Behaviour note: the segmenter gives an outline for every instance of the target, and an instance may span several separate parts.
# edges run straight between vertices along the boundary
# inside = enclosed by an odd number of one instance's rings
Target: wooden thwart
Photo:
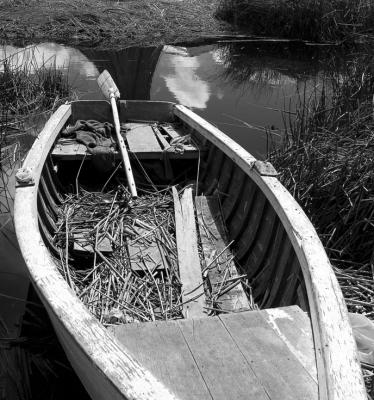
[[[200,261],[197,245],[197,238],[194,208],[191,188],[186,188],[180,200],[177,190],[174,186],[172,189],[175,209],[175,219],[176,239],[179,269],[182,285],[182,302],[186,303],[183,307],[183,312],[186,318],[200,317],[204,316],[203,309],[205,304],[204,289],[203,285]]]
[[[154,132],[152,128],[149,124],[139,123],[127,123],[126,127],[130,129],[126,132],[126,137],[129,147],[130,152],[135,153],[140,156],[143,157],[149,153],[157,153],[161,154],[162,150],[158,142]]]
[[[235,282],[235,278],[239,276],[234,262],[232,259],[232,253],[227,247],[228,243],[222,218],[218,198],[216,197],[197,196],[195,199],[200,237],[205,258],[207,265],[211,264],[209,267],[208,277],[212,290],[212,297],[217,294],[222,309],[229,311],[242,311],[250,309],[248,299],[240,282],[230,290],[219,296],[219,289],[225,280],[230,279]],[[218,255],[220,256],[215,260]]]

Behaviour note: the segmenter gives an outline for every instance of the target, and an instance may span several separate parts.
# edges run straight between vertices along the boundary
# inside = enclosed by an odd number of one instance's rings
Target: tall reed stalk
[[[348,63],[346,71],[329,78],[326,84],[312,98],[303,99],[294,120],[289,123],[282,147],[270,154],[270,159],[281,172],[281,179],[304,208],[314,223],[331,257],[338,258],[343,262],[369,263],[373,255],[374,220],[374,116],[373,112],[374,70],[371,56],[360,56]]]
[[[31,141],[32,125],[31,121],[37,115],[49,113],[73,95],[66,77],[54,64],[51,68],[39,63],[34,53],[28,49],[25,54],[19,53],[0,60],[0,214],[11,214],[12,200],[11,182],[20,157],[27,151]]]
[[[374,18],[374,3],[369,0],[221,0],[216,12],[216,16],[221,19],[232,23],[238,27],[245,28],[255,34],[309,40],[321,42],[352,41],[362,40],[373,36]]]

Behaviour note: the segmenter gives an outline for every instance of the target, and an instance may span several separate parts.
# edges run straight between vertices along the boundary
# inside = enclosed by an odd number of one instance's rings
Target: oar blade
[[[106,98],[110,99],[112,93],[113,93],[115,98],[120,98],[120,93],[113,79],[110,74],[107,70],[104,70],[97,79],[97,82],[102,92]]]

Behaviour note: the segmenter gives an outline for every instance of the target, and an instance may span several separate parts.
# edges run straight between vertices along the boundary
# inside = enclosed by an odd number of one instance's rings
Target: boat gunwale
[[[325,400],[352,398],[359,400],[366,399],[366,393],[354,339],[344,299],[328,258],[313,226],[299,205],[275,176],[262,176],[255,167],[256,159],[239,145],[215,127],[184,106],[174,104],[174,115],[195,129],[234,161],[256,184],[263,192],[282,222],[299,260],[307,289],[317,361],[319,398]],[[36,140],[23,164],[23,168],[31,168],[35,185],[16,187],[14,214],[17,237],[22,253],[31,275],[31,279],[47,309],[60,319],[73,339],[94,362],[104,376],[111,381],[117,389],[119,397],[124,396],[130,399],[144,400],[154,398],[171,399],[175,398],[150,372],[145,369],[126,353],[125,349],[88,311],[62,277],[39,232],[36,200],[41,172],[50,150],[60,130],[71,114],[71,105],[62,105],[52,116]],[[128,380],[122,377],[127,373]]]

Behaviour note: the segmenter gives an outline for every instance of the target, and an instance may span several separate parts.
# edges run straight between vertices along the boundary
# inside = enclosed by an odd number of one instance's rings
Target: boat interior
[[[107,328],[128,352],[181,399],[318,399],[318,388],[316,363],[307,294],[300,263],[287,232],[277,213],[263,192],[235,161],[212,142],[201,136],[198,131],[174,114],[170,103],[158,103],[157,107],[151,102],[119,101],[119,113],[139,195],[169,187],[175,210],[175,232],[182,297],[184,306],[180,318],[165,320],[154,319],[148,322],[107,324]],[[38,190],[38,208],[39,228],[46,245],[57,258],[61,251],[55,243],[54,238],[60,216],[58,210],[65,197],[75,193],[78,185],[92,191],[109,190],[113,182],[124,173],[119,166],[121,159],[114,146],[104,154],[94,154],[86,144],[61,135],[57,139],[43,168]],[[69,125],[74,126],[78,120],[93,120],[101,123],[113,121],[110,104],[104,101],[91,101],[89,106],[83,102],[73,103]],[[218,287],[221,293],[215,305],[205,305],[204,291],[217,292]],[[265,163],[259,162],[256,167],[262,173],[275,176],[276,172]],[[146,248],[158,247],[149,240]],[[225,291],[221,286],[225,279]]]

